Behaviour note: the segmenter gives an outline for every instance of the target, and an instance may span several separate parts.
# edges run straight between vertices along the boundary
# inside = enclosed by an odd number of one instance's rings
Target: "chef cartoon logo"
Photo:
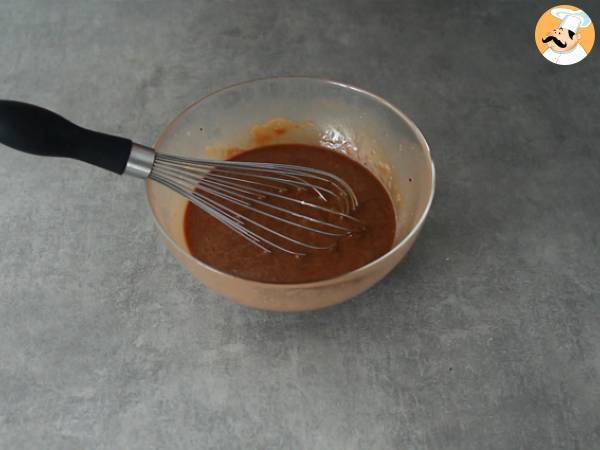
[[[589,16],[582,10],[577,7],[566,5],[559,5],[548,10],[540,17],[535,30],[535,41],[538,49],[547,60],[557,65],[570,65],[580,62],[590,53],[594,44],[595,36],[594,26]]]

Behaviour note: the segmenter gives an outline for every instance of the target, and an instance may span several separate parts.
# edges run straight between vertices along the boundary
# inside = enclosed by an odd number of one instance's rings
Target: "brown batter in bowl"
[[[351,271],[365,265],[387,252],[392,246],[396,227],[394,209],[389,195],[377,178],[362,165],[338,152],[315,146],[296,144],[281,144],[259,147],[234,156],[231,160],[291,164],[320,169],[341,177],[351,186],[358,199],[358,208],[351,214],[362,222],[364,230],[338,240],[336,247],[332,250],[310,252],[304,256],[299,257],[278,251],[267,253],[251,243],[193,204],[188,202],[184,220],[185,237],[191,255],[203,262],[221,271],[249,280],[271,283],[302,283],[328,279]],[[291,225],[281,225],[268,218],[261,222],[288,235],[295,231]],[[324,244],[330,238],[303,231],[298,238]],[[297,192],[296,197],[310,201],[310,192]]]
[[[158,152],[191,158],[226,159],[234,157],[246,150],[266,145],[295,144],[327,147],[328,151],[340,152],[365,165],[384,185],[394,206],[395,231],[391,248],[370,262],[343,274],[318,281],[299,283],[268,283],[250,280],[218,269],[192,255],[185,234],[187,199],[151,180],[146,183],[150,207],[165,243],[181,264],[206,287],[236,302],[255,308],[280,311],[302,311],[330,306],[355,296],[372,286],[392,270],[402,259],[413,245],[428,213],[433,197],[435,173],[428,145],[420,131],[405,114],[383,99],[358,88],[332,81],[299,77],[282,77],[256,80],[225,88],[193,104],[178,116],[162,133],[155,145]],[[214,301],[203,288],[188,290],[191,300],[202,302]]]

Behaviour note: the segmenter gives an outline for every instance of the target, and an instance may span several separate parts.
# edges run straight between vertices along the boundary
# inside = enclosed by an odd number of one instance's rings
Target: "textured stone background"
[[[600,443],[600,47],[576,67],[557,67],[546,62],[534,47],[533,32],[538,16],[553,3],[522,1],[263,1],[108,1],[0,0],[0,96],[39,103],[83,124],[150,144],[173,116],[192,101],[220,87],[254,77],[281,74],[306,74],[342,80],[381,94],[411,115],[430,141],[439,174],[436,202],[420,239],[404,263],[369,292],[341,306],[306,314],[274,314],[242,308],[211,293],[181,268],[159,240],[145,201],[143,184],[70,161],[37,159],[1,148],[0,173],[0,449],[292,448],[297,449],[592,449]],[[600,4],[590,1],[578,2],[600,26]]]

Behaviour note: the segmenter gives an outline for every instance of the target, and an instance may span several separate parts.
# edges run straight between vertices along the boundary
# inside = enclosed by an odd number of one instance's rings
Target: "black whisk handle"
[[[7,100],[0,100],[0,143],[18,150],[32,154],[43,156],[66,157],[80,160],[119,174],[124,172],[131,152],[132,144],[131,140],[94,131],[80,127],[57,114],[41,107],[22,102]]]

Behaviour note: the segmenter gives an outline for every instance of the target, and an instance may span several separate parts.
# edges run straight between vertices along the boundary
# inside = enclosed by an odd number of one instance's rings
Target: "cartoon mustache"
[[[567,44],[562,42],[559,40],[554,36],[547,36],[546,38],[542,38],[542,42],[545,43],[550,42],[548,41],[553,41],[557,46],[561,48],[565,48]]]

